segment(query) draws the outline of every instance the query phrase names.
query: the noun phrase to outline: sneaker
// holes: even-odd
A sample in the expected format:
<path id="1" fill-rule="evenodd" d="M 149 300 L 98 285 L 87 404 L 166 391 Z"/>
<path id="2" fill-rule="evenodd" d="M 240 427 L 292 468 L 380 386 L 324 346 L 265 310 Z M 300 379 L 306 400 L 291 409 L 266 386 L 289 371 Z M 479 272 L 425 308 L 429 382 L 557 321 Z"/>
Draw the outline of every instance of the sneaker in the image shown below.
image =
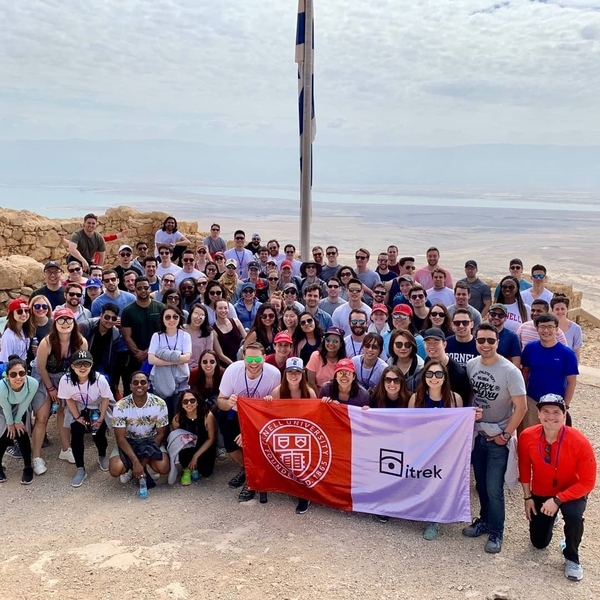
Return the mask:
<path id="1" fill-rule="evenodd" d="M 59 455 L 59 460 L 62 460 L 67 461 L 72 464 L 75 464 L 75 460 L 72 451 L 70 447 L 66 450 L 61 450 L 60 454 Z"/>
<path id="2" fill-rule="evenodd" d="M 487 524 L 483 522 L 479 518 L 474 520 L 472 524 L 462 529 L 462 533 L 467 537 L 475 538 L 480 536 L 489 532 Z"/>
<path id="3" fill-rule="evenodd" d="M 101 471 L 105 472 L 109 470 L 109 459 L 105 456 L 98 456 L 98 463 Z"/>
<path id="4" fill-rule="evenodd" d="M 259 501 L 261 504 L 265 504 L 269 501 L 268 500 L 267 492 L 259 492 Z"/>
<path id="5" fill-rule="evenodd" d="M 389 520 L 391 518 L 385 515 L 376 515 L 377 520 L 381 523 L 387 523 Z"/>
<path id="6" fill-rule="evenodd" d="M 87 473 L 84 467 L 78 467 L 76 473 L 71 484 L 72 486 L 77 488 L 81 486 L 87 477 Z"/>
<path id="7" fill-rule="evenodd" d="M 182 486 L 187 486 L 191 485 L 192 481 L 191 473 L 190 469 L 184 469 L 181 477 L 180 482 Z"/>
<path id="8" fill-rule="evenodd" d="M 490 533 L 487 541 L 484 548 L 485 552 L 488 553 L 495 554 L 500 552 L 502 548 L 502 537 L 494 533 Z"/>
<path id="9" fill-rule="evenodd" d="M 238 497 L 238 501 L 241 502 L 246 502 L 251 500 L 254 499 L 255 495 L 255 491 L 249 489 L 246 484 L 244 484 L 240 493 Z"/>
<path id="10" fill-rule="evenodd" d="M 244 485 L 246 480 L 245 469 L 241 468 L 239 472 L 230 480 L 228 484 L 229 488 L 234 489 L 238 488 Z"/>
<path id="11" fill-rule="evenodd" d="M 295 510 L 296 514 L 305 514 L 308 510 L 310 503 L 310 501 L 305 499 L 299 499 Z"/>
<path id="12" fill-rule="evenodd" d="M 131 470 L 128 471 L 120 475 L 119 478 L 120 483 L 125 484 L 129 483 L 132 479 L 132 474 Z"/>
<path id="13" fill-rule="evenodd" d="M 42 448 L 45 448 L 51 445 L 46 433 L 46 435 L 45 434 L 44 438 L 42 445 Z"/>
<path id="14" fill-rule="evenodd" d="M 3 483 L 7 481 L 7 479 L 4 471 L 0 466 L 0 483 Z"/>
<path id="15" fill-rule="evenodd" d="M 439 524 L 435 523 L 428 523 L 424 531 L 423 536 L 425 540 L 432 541 L 438 538 L 439 534 Z"/>
<path id="16" fill-rule="evenodd" d="M 580 564 L 570 560 L 566 559 L 564 573 L 566 578 L 572 581 L 581 581 L 583 578 L 583 570 Z"/>
<path id="17" fill-rule="evenodd" d="M 217 448 L 216 456 L 217 460 L 221 461 L 225 461 L 228 457 L 228 454 L 225 448 Z"/>
<path id="18" fill-rule="evenodd" d="M 22 459 L 22 454 L 18 444 L 14 444 L 6 450 L 6 454 L 16 459 Z"/>
<path id="19" fill-rule="evenodd" d="M 30 485 L 33 481 L 33 468 L 31 467 L 25 467 L 23 470 L 21 482 L 22 485 Z"/>
<path id="20" fill-rule="evenodd" d="M 39 476 L 40 475 L 44 474 L 47 470 L 47 468 L 45 462 L 41 457 L 37 457 L 32 460 L 34 474 Z"/>
<path id="21" fill-rule="evenodd" d="M 147 466 L 146 469 L 147 474 L 155 481 L 157 481 L 159 478 L 160 480 L 160 474 L 156 472 L 149 466 Z"/>

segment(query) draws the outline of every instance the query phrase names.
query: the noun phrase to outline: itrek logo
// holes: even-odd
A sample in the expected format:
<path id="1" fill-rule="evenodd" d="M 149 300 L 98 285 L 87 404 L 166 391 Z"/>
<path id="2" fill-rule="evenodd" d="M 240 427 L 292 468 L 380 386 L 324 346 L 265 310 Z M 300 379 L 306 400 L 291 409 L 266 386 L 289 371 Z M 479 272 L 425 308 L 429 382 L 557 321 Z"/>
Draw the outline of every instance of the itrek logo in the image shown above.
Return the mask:
<path id="1" fill-rule="evenodd" d="M 312 421 L 301 419 L 274 419 L 264 425 L 260 432 L 261 449 L 266 458 L 279 474 L 289 479 L 310 487 L 314 486 L 325 477 L 331 465 L 331 445 L 324 431 Z"/>

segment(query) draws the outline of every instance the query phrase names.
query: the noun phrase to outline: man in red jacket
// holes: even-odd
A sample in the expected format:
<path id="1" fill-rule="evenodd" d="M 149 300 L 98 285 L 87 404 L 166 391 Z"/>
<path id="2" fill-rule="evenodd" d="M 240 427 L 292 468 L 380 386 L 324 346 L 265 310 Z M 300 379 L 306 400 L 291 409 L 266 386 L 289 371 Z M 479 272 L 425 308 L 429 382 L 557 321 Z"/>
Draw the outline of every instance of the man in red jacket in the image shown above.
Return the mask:
<path id="1" fill-rule="evenodd" d="M 566 409 L 563 397 L 555 394 L 543 395 L 537 404 L 540 423 L 524 430 L 518 440 L 519 478 L 523 488 L 525 504 L 525 514 L 530 524 L 530 540 L 537 549 L 547 548 L 552 538 L 553 528 L 556 513 L 560 509 L 564 519 L 565 542 L 563 552 L 565 561 L 564 575 L 570 580 L 579 581 L 583 578 L 583 570 L 580 564 L 578 551 L 584 531 L 583 515 L 587 502 L 587 495 L 595 488 L 596 472 L 596 458 L 591 444 L 581 432 L 565 425 Z"/>

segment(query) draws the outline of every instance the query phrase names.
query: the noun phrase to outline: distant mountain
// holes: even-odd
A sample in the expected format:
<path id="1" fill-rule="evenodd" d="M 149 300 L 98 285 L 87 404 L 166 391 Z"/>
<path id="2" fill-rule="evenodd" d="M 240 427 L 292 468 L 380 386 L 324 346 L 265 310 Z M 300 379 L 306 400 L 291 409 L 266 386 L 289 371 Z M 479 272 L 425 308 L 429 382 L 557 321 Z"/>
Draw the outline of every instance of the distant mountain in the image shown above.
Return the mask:
<path id="1" fill-rule="evenodd" d="M 91 141 L 71 139 L 32 141 L 28 140 L 0 141 L 0 182 L 27 183 L 43 183 L 62 181 L 183 182 L 204 182 L 238 184 L 296 184 L 298 180 L 298 151 L 294 148 L 214 146 L 202 143 L 165 140 L 123 141 Z M 314 182 L 319 185 L 394 184 L 398 185 L 549 186 L 559 186 L 563 188 L 600 188 L 600 146 L 548 146 L 493 144 L 437 148 L 425 147 L 321 147 L 316 143 L 314 149 Z"/>

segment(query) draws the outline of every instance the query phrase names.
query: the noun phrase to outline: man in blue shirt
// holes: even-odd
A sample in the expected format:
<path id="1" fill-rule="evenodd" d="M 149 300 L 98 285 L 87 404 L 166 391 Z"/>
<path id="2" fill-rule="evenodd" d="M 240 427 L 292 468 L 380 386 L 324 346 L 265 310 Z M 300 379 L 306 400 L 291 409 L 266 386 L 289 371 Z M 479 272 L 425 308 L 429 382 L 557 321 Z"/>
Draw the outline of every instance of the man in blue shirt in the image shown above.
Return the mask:
<path id="1" fill-rule="evenodd" d="M 523 421 L 523 429 L 539 423 L 537 404 L 542 396 L 546 394 L 556 394 L 564 398 L 565 405 L 568 409 L 573 398 L 576 384 L 576 378 L 579 373 L 577 357 L 572 349 L 557 341 L 558 320 L 553 314 L 542 314 L 533 321 L 541 339 L 527 344 L 523 350 L 522 357 L 522 372 L 527 388 L 528 411 Z"/>

